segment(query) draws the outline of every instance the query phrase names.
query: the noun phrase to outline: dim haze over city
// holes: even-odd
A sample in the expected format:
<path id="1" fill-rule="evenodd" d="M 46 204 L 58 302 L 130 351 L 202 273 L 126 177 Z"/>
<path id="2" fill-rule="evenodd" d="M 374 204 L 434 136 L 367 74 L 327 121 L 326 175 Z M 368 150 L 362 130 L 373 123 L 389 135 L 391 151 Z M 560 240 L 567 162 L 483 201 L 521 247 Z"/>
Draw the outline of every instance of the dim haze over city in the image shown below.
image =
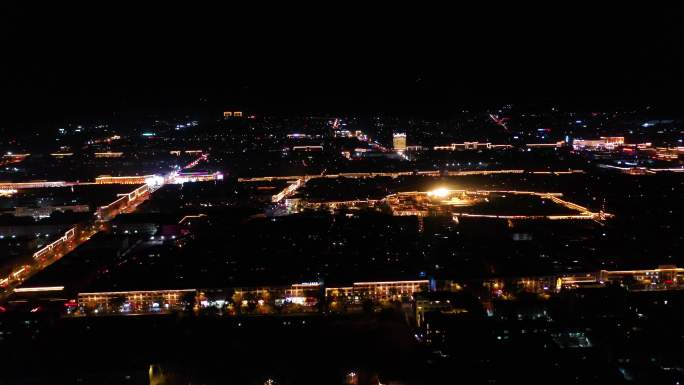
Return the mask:
<path id="1" fill-rule="evenodd" d="M 212 7 L 161 4 L 53 5 L 31 7 L 16 3 L 0 5 L 0 360 L 0 384 L 356 384 L 680 384 L 684 379 L 684 109 L 684 31 L 681 6 L 542 6 L 428 7 L 394 4 L 332 7 L 227 5 Z"/>

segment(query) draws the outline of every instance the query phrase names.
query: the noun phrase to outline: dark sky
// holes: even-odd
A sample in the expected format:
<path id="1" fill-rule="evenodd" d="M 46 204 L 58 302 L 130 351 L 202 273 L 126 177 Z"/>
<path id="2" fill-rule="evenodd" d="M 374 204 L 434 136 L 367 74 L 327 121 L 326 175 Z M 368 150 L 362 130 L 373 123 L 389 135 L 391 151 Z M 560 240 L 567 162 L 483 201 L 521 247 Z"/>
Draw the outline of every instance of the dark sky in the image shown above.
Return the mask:
<path id="1" fill-rule="evenodd" d="M 68 117 L 126 111 L 158 111 L 191 110 L 201 105 L 216 107 L 233 103 L 255 110 L 432 112 L 507 102 L 520 103 L 567 103 L 588 108 L 624 104 L 654 103 L 678 110 L 684 81 L 682 7 L 672 5 L 661 9 L 531 6 L 527 8 L 487 6 L 480 9 L 408 7 L 393 3 L 371 8 L 364 6 L 276 8 L 264 4 L 260 7 L 189 8 L 162 3 L 144 7 L 112 1 L 111 6 L 0 6 L 1 83 L 4 122 L 53 121 Z"/>

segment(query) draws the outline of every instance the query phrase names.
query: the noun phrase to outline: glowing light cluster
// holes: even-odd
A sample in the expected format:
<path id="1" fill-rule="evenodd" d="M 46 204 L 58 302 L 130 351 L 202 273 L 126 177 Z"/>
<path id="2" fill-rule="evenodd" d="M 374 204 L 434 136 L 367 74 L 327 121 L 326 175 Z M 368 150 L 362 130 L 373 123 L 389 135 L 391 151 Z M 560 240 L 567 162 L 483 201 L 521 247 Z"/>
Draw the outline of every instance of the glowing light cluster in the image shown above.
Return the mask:
<path id="1" fill-rule="evenodd" d="M 440 198 L 443 198 L 448 196 L 450 192 L 450 190 L 446 188 L 442 187 L 434 189 L 428 192 L 428 196 L 432 196 Z"/>
<path id="2" fill-rule="evenodd" d="M 156 186 L 160 186 L 164 184 L 164 177 L 158 175 L 154 175 L 145 179 L 145 183 L 149 186 L 151 187 Z"/>

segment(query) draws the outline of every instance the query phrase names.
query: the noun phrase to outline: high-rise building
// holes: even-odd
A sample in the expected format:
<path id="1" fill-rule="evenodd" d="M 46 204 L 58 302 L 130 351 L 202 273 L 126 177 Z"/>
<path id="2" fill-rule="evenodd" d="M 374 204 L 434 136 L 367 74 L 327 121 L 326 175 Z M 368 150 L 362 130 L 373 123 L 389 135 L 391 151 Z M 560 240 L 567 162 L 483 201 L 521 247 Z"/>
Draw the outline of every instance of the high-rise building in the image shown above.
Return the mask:
<path id="1" fill-rule="evenodd" d="M 394 133 L 393 136 L 393 149 L 398 152 L 403 152 L 405 151 L 407 146 L 406 143 L 406 134 L 404 133 Z"/>
<path id="2" fill-rule="evenodd" d="M 224 119 L 237 118 L 242 118 L 243 116 L 243 112 L 241 111 L 224 111 L 223 114 Z"/>

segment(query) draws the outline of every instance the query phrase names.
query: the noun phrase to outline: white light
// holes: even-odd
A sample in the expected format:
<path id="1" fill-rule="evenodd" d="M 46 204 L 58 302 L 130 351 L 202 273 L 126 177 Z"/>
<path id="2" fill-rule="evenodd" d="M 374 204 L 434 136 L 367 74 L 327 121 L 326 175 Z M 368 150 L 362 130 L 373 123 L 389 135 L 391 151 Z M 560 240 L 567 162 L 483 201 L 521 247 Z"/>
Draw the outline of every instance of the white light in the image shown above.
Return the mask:
<path id="1" fill-rule="evenodd" d="M 163 177 L 158 175 L 155 175 L 145 179 L 145 183 L 149 186 L 159 186 L 163 184 L 164 183 L 164 179 Z"/>
<path id="2" fill-rule="evenodd" d="M 17 288 L 13 291 L 18 292 L 33 292 L 54 291 L 62 291 L 64 288 L 64 286 L 48 286 L 46 287 L 33 287 L 21 288 Z"/>
<path id="3" fill-rule="evenodd" d="M 434 196 L 442 198 L 447 196 L 448 194 L 449 196 L 449 190 L 446 188 L 438 188 L 428 192 L 428 196 Z"/>

